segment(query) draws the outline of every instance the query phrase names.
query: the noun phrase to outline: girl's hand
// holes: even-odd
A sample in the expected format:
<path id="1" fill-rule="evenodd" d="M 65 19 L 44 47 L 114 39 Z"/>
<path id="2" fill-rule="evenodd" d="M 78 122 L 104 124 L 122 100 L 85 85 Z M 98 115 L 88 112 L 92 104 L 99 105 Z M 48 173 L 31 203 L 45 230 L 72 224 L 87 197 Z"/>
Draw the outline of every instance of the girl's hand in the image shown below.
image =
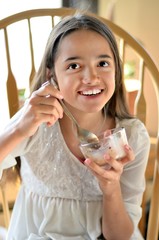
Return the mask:
<path id="1" fill-rule="evenodd" d="M 97 178 L 99 182 L 100 187 L 103 193 L 103 195 L 107 196 L 111 196 L 115 191 L 116 187 L 117 188 L 119 189 L 120 183 L 120 178 L 122 174 L 123 170 L 125 164 L 133 160 L 134 159 L 134 155 L 133 151 L 130 146 L 126 145 L 125 144 L 124 148 L 126 155 L 125 157 L 119 160 L 114 159 L 107 154 L 104 155 L 104 157 L 106 164 L 107 167 L 105 168 L 101 167 L 94 162 L 90 159 L 86 159 L 84 163 L 85 163 L 92 172 Z"/>
<path id="2" fill-rule="evenodd" d="M 63 117 L 63 110 L 58 100 L 63 98 L 58 90 L 52 86 L 49 82 L 47 82 L 41 86 L 37 91 L 33 92 L 31 96 L 26 102 L 22 113 L 20 118 L 18 122 L 18 129 L 23 136 L 27 137 L 31 136 L 36 132 L 38 128 L 42 123 L 46 123 L 48 126 L 52 126 L 58 119 Z"/>

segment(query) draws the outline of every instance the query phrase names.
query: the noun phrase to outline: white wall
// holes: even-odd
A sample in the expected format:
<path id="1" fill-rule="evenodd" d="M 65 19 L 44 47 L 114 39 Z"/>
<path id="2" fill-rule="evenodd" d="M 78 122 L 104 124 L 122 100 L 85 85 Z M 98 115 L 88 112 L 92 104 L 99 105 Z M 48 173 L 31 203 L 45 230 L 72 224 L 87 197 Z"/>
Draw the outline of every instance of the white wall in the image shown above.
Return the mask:
<path id="1" fill-rule="evenodd" d="M 128 31 L 135 37 L 141 41 L 149 52 L 159 68 L 159 0 L 99 0 L 99 14 L 104 17 L 108 17 L 108 11 L 111 6 L 114 1 L 114 22 Z"/>

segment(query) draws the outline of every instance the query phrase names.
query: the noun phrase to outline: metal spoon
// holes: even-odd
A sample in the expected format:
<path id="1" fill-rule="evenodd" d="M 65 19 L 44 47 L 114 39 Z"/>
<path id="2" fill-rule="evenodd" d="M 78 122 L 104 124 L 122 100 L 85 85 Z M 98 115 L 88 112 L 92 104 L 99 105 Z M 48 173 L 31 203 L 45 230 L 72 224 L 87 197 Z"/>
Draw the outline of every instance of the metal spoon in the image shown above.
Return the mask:
<path id="1" fill-rule="evenodd" d="M 81 144 L 82 143 L 95 143 L 97 145 L 98 142 L 99 144 L 99 140 L 97 136 L 93 133 L 85 129 L 81 128 L 74 117 L 70 112 L 64 103 L 63 100 L 58 99 L 61 104 L 66 115 L 69 117 L 76 127 L 77 131 L 77 136 Z M 54 80 L 52 79 L 51 78 L 51 82 L 54 86 L 54 87 L 58 89 L 58 87 Z"/>
<path id="2" fill-rule="evenodd" d="M 81 128 L 78 124 L 76 120 L 67 108 L 63 101 L 64 100 L 59 100 L 59 101 L 61 104 L 66 115 L 72 120 L 76 127 L 77 131 L 77 136 L 81 144 L 82 143 L 99 143 L 99 140 L 97 136 L 93 133 L 85 129 Z"/>

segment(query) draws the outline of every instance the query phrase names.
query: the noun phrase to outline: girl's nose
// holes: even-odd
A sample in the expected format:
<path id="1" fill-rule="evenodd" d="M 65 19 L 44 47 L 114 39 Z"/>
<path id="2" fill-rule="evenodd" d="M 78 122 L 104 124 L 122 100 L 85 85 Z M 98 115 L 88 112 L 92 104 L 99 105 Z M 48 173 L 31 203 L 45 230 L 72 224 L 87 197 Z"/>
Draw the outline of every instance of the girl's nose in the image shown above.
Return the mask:
<path id="1" fill-rule="evenodd" d="M 100 80 L 99 79 L 98 73 L 97 73 L 96 69 L 95 69 L 92 67 L 87 67 L 84 72 L 83 79 L 83 83 L 86 84 L 92 84 L 99 83 Z"/>

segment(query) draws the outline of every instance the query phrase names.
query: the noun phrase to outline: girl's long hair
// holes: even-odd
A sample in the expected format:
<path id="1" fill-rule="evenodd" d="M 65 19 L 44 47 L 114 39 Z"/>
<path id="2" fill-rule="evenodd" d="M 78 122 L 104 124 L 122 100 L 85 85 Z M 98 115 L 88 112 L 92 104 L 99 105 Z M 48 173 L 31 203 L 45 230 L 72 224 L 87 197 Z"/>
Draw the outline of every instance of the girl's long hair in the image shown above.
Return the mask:
<path id="1" fill-rule="evenodd" d="M 54 65 L 56 57 L 58 53 L 58 48 L 60 43 L 64 37 L 71 33 L 82 29 L 86 29 L 94 31 L 100 34 L 106 39 L 109 44 L 114 57 L 115 65 L 115 90 L 113 95 L 110 100 L 106 103 L 105 108 L 107 116 L 114 118 L 116 117 L 120 119 L 128 118 L 132 118 L 129 112 L 125 95 L 125 91 L 123 82 L 122 77 L 122 64 L 120 59 L 119 54 L 117 43 L 115 37 L 112 32 L 107 25 L 97 18 L 93 16 L 88 14 L 77 13 L 72 16 L 68 16 L 62 19 L 53 29 L 49 37 L 41 64 L 37 73 L 33 81 L 33 85 L 32 90 L 33 91 L 37 90 L 46 80 L 46 70 L 47 68 L 51 70 L 54 76 Z"/>

